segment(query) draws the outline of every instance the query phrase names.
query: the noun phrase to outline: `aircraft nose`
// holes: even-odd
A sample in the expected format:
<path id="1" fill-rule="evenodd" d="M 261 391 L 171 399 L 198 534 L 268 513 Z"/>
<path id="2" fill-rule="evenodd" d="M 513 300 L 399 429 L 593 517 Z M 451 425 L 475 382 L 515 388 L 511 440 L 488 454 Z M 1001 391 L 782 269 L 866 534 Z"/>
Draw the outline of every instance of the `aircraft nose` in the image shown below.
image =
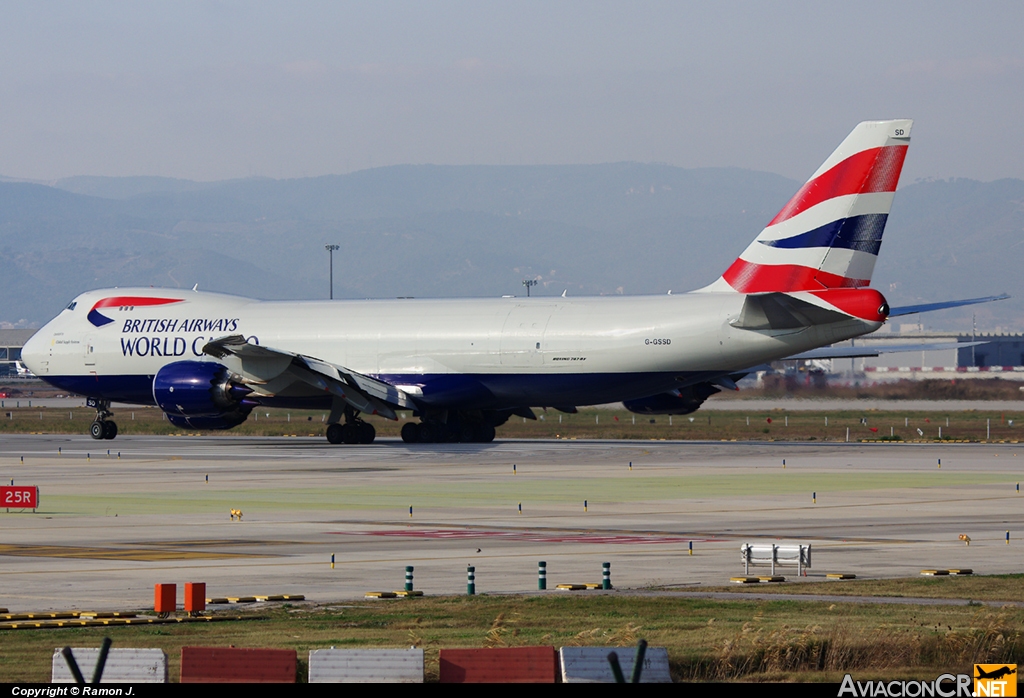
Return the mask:
<path id="1" fill-rule="evenodd" d="M 44 331 L 40 330 L 35 333 L 23 346 L 21 354 L 21 359 L 25 366 L 34 374 L 38 376 L 46 372 L 42 370 L 47 351 L 46 342 L 42 335 Z"/>

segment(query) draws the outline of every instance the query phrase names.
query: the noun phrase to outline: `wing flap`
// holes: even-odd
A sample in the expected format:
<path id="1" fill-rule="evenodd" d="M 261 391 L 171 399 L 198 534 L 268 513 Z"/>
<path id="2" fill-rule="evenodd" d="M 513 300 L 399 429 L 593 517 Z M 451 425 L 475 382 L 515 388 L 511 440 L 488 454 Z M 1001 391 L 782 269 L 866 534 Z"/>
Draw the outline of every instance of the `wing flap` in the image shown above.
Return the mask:
<path id="1" fill-rule="evenodd" d="M 390 404 L 415 409 L 416 405 L 404 392 L 385 382 L 315 358 L 249 343 L 240 334 L 209 341 L 203 348 L 203 352 L 220 360 L 231 370 L 244 378 L 247 383 L 261 386 L 272 394 L 280 392 L 298 382 L 329 393 L 342 399 L 354 409 L 369 414 L 377 414 L 393 420 L 398 419 Z"/>
<path id="2" fill-rule="evenodd" d="M 310 357 L 299 357 L 311 370 L 331 377 L 336 380 L 350 384 L 375 399 L 409 409 L 415 409 L 416 405 L 405 392 L 386 382 Z"/>
<path id="3" fill-rule="evenodd" d="M 279 376 L 287 369 L 295 355 L 290 353 L 274 350 L 258 345 L 248 343 L 242 335 L 233 335 L 208 342 L 203 348 L 203 352 L 220 360 L 233 371 L 255 382 L 265 383 Z"/>

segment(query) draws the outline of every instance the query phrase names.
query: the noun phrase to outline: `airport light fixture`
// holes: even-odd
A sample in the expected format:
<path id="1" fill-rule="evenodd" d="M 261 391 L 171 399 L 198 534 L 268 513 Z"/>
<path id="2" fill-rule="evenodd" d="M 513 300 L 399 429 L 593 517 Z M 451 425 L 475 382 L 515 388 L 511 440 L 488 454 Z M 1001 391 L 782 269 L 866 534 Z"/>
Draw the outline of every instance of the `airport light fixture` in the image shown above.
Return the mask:
<path id="1" fill-rule="evenodd" d="M 528 297 L 530 297 L 530 291 L 531 287 L 538 285 L 538 281 L 534 279 L 525 279 L 522 283 L 526 288 Z"/>
<path id="2" fill-rule="evenodd" d="M 340 249 L 340 245 L 334 244 L 326 244 L 325 249 L 329 252 L 330 262 L 330 270 L 329 274 L 330 278 L 329 287 L 330 285 L 329 298 L 333 300 L 333 252 Z"/>

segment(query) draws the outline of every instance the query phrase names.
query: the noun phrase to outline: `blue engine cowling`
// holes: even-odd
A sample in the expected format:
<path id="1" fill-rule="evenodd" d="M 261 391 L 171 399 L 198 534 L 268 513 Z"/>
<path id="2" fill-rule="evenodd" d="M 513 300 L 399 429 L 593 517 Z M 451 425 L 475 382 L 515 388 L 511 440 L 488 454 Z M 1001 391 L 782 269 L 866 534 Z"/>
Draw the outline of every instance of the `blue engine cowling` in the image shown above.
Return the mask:
<path id="1" fill-rule="evenodd" d="M 708 397 L 721 391 L 720 389 L 706 382 L 639 399 L 627 400 L 623 403 L 627 410 L 639 414 L 654 415 L 658 414 L 677 415 L 689 414 L 697 410 Z"/>
<path id="2" fill-rule="evenodd" d="M 169 421 L 177 427 L 203 429 L 229 429 L 245 421 L 256 403 L 243 399 L 251 390 L 233 382 L 231 372 L 223 365 L 211 362 L 182 361 L 164 365 L 156 375 L 153 382 L 153 395 L 157 404 L 167 415 Z"/>

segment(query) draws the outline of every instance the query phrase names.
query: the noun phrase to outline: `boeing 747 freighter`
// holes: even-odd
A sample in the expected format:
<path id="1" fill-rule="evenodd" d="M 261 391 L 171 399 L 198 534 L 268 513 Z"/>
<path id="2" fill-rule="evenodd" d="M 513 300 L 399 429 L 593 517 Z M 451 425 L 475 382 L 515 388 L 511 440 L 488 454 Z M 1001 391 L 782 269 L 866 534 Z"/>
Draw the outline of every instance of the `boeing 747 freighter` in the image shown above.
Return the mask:
<path id="1" fill-rule="evenodd" d="M 329 410 L 327 437 L 331 443 L 370 443 L 375 429 L 360 417 L 370 413 L 396 420 L 398 410 L 412 411 L 421 421 L 404 424 L 401 437 L 408 442 L 487 442 L 511 415 L 532 416 L 531 406 L 573 411 L 578 406 L 617 402 L 638 413 L 685 414 L 756 366 L 788 357 L 864 356 L 872 352 L 820 348 L 877 330 L 895 310 L 869 284 L 910 139 L 910 119 L 860 123 L 715 283 L 691 293 L 644 297 L 526 298 L 270 302 L 205 292 L 144 288 L 107 289 L 82 293 L 26 343 L 21 357 L 35 375 L 62 389 L 87 396 L 98 411 L 90 432 L 95 439 L 114 438 L 118 431 L 110 410 L 111 401 L 158 405 L 179 428 L 228 429 L 242 423 L 258 405 Z M 913 312 L 991 299 L 975 299 L 902 309 Z"/>

